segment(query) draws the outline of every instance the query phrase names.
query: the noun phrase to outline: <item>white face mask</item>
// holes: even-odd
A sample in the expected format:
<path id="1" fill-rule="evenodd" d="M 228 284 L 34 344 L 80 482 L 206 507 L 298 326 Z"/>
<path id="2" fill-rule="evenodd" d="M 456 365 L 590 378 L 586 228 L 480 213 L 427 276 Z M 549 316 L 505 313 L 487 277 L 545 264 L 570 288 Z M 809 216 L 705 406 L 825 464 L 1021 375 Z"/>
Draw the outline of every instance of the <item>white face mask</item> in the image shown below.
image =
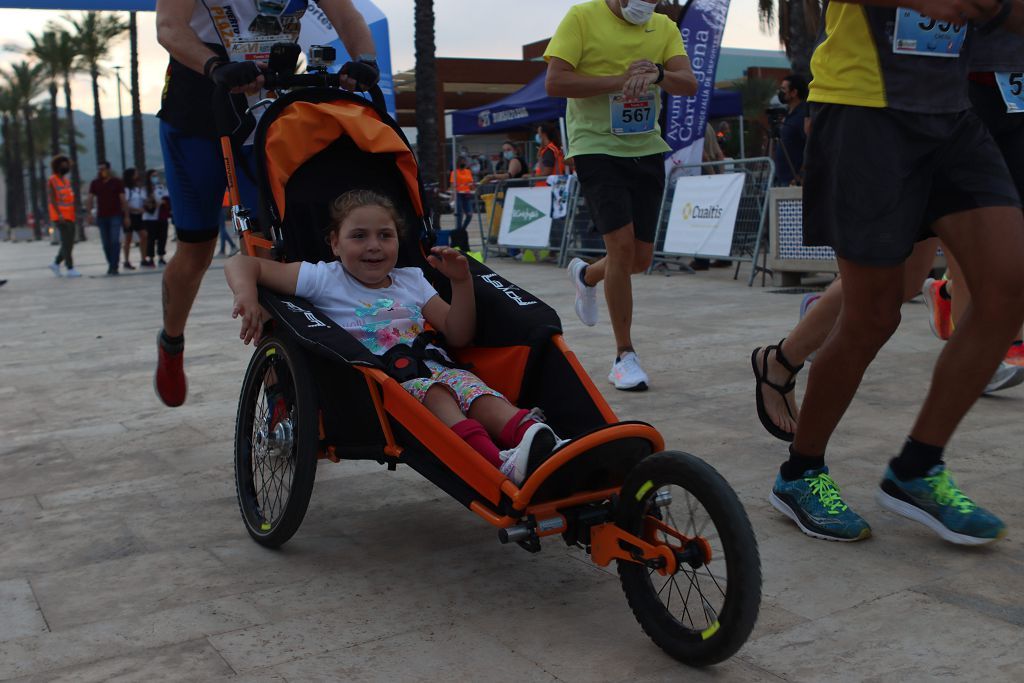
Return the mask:
<path id="1" fill-rule="evenodd" d="M 630 23 L 636 25 L 642 25 L 647 23 L 653 15 L 656 5 L 642 0 L 629 0 L 629 4 L 622 8 L 623 18 Z"/>

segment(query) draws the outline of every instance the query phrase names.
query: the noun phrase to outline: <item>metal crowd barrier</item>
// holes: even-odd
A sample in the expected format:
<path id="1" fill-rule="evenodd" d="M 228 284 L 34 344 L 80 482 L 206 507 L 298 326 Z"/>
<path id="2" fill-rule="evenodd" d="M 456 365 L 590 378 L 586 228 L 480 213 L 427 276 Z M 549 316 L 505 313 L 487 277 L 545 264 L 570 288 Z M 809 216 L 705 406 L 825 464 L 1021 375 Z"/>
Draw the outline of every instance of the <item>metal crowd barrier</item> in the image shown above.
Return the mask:
<path id="1" fill-rule="evenodd" d="M 745 261 L 753 264 L 747 285 L 751 287 L 757 272 L 767 273 L 767 214 L 769 206 L 769 193 L 774 176 L 774 162 L 768 157 L 753 158 L 707 162 L 674 168 L 667 179 L 656 231 L 654 257 L 649 273 L 659 264 L 677 264 L 679 257 L 723 258 L 699 253 L 685 254 L 665 251 L 664 247 L 674 194 L 675 181 L 682 175 L 697 175 L 692 171 L 699 170 L 699 174 L 741 172 L 745 174 L 744 183 L 739 203 L 729 258 L 736 264 L 734 279 L 738 279 L 740 267 Z"/>

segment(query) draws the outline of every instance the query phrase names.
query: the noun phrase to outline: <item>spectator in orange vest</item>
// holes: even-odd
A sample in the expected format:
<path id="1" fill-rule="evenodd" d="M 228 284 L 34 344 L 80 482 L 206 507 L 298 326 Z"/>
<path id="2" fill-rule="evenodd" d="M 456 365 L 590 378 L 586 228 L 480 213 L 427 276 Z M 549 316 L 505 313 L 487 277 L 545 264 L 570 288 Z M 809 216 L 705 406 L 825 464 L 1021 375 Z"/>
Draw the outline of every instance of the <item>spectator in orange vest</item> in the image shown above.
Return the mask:
<path id="1" fill-rule="evenodd" d="M 551 122 L 538 125 L 535 135 L 535 141 L 538 146 L 538 155 L 533 174 L 537 179 L 535 186 L 542 187 L 547 185 L 546 179 L 552 175 L 565 175 L 564 155 L 559 145 L 560 137 L 557 126 Z"/>
<path id="2" fill-rule="evenodd" d="M 47 191 L 49 215 L 60 235 L 60 248 L 54 262 L 49 267 L 56 276 L 61 277 L 60 264 L 65 263 L 67 277 L 81 277 L 80 273 L 74 268 L 72 254 L 75 238 L 75 221 L 74 192 L 67 176 L 71 167 L 70 159 L 64 154 L 54 156 L 51 162 L 52 174 L 47 181 Z"/>
<path id="3" fill-rule="evenodd" d="M 470 251 L 467 228 L 471 222 L 474 212 L 474 194 L 475 184 L 472 172 L 468 167 L 468 161 L 463 157 L 458 160 L 457 169 L 452 171 L 450 175 L 450 185 L 456 192 L 456 226 L 451 235 L 451 246 L 466 252 Z"/>

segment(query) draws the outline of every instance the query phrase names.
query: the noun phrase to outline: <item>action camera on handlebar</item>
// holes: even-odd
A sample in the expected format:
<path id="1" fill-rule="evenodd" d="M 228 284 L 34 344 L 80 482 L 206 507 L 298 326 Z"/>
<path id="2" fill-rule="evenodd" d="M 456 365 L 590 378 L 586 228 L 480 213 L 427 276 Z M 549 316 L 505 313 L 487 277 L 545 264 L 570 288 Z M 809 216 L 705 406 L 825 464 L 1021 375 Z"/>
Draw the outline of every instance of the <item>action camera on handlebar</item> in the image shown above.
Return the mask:
<path id="1" fill-rule="evenodd" d="M 333 65 L 337 58 L 337 54 L 335 48 L 324 45 L 310 45 L 307 63 L 307 70 L 312 73 L 321 73 L 326 72 L 331 65 Z"/>

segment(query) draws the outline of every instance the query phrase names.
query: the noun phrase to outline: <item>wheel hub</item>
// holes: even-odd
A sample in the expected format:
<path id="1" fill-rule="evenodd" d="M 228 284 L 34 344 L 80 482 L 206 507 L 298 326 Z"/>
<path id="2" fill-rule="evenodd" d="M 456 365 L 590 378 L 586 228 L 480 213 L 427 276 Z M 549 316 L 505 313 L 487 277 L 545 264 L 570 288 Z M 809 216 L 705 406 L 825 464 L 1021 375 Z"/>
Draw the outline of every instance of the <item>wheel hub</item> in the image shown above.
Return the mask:
<path id="1" fill-rule="evenodd" d="M 291 419 L 287 418 L 281 420 L 271 428 L 268 424 L 263 424 L 256 430 L 254 449 L 258 457 L 269 458 L 286 458 L 290 456 L 294 442 L 294 429 Z"/>

